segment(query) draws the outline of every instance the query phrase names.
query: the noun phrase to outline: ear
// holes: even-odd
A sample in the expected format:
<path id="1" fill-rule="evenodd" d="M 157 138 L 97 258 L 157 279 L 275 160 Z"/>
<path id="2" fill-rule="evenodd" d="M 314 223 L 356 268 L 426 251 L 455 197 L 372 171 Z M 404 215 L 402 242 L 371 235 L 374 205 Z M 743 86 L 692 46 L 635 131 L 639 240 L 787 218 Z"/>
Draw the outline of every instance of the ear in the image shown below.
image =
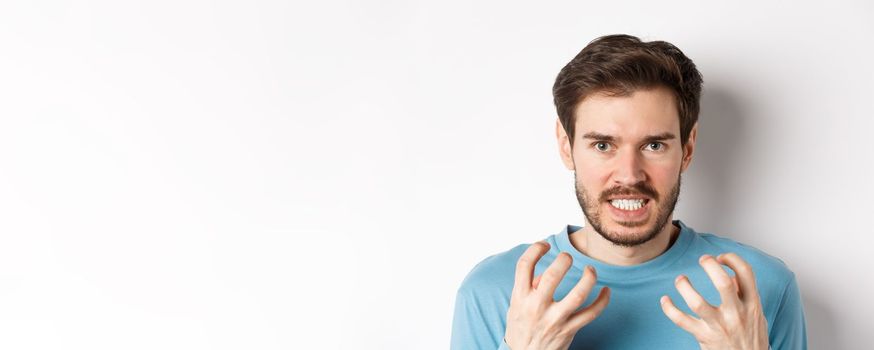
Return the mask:
<path id="1" fill-rule="evenodd" d="M 690 165 L 695 148 L 697 135 L 698 126 L 698 122 L 696 122 L 690 132 L 688 140 L 684 147 L 683 151 L 683 155 L 681 172 L 685 172 L 685 171 Z"/>
<path id="2" fill-rule="evenodd" d="M 575 170 L 574 165 L 572 150 L 569 138 L 559 119 L 556 119 L 556 136 L 558 144 L 561 159 L 565 166 L 569 170 Z"/>

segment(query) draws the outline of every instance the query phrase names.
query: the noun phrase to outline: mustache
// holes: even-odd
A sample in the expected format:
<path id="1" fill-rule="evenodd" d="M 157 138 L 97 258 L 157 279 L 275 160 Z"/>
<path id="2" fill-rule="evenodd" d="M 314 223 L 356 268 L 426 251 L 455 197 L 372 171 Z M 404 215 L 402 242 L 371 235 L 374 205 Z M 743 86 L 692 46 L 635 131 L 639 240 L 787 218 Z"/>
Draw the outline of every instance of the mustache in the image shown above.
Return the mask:
<path id="1" fill-rule="evenodd" d="M 609 197 L 619 195 L 637 195 L 651 198 L 655 200 L 659 200 L 657 191 L 642 181 L 629 187 L 625 187 L 619 186 L 603 191 L 600 196 L 600 201 L 603 202 L 607 201 Z"/>

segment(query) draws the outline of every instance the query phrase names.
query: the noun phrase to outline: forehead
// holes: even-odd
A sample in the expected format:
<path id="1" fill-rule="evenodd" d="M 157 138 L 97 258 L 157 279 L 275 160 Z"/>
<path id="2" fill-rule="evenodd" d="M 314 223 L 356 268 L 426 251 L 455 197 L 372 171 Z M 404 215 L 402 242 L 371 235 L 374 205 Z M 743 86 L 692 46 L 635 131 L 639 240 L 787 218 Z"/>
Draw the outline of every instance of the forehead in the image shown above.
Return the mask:
<path id="1" fill-rule="evenodd" d="M 642 90 L 638 90 L 627 96 L 610 96 L 603 93 L 595 93 L 588 96 L 576 106 L 575 111 L 576 120 L 575 127 L 575 135 L 582 135 L 588 132 L 594 132 L 614 136 L 620 139 L 637 139 L 656 134 L 668 132 L 679 134 L 679 117 L 675 96 L 666 86 Z"/>

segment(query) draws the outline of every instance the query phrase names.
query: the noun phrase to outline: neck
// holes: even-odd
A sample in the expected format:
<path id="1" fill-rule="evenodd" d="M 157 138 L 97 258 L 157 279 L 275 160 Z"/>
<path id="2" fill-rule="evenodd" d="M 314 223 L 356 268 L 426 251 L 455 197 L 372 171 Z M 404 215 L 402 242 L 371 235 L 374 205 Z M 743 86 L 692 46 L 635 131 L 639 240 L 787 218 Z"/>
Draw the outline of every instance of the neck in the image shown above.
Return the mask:
<path id="1" fill-rule="evenodd" d="M 655 258 L 663 253 L 671 246 L 678 236 L 680 229 L 674 225 L 671 218 L 668 222 L 654 238 L 635 247 L 625 247 L 617 245 L 607 240 L 594 230 L 587 220 L 585 227 L 570 236 L 570 242 L 579 251 L 592 258 L 612 265 L 627 266 L 640 264 Z"/>

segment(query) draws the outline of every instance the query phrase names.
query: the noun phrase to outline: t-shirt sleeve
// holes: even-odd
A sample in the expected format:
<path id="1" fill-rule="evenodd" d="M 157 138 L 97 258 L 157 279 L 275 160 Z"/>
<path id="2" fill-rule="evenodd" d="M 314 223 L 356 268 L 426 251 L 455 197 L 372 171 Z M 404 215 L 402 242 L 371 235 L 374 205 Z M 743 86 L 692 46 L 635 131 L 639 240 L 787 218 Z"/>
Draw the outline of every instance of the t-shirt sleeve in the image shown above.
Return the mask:
<path id="1" fill-rule="evenodd" d="M 773 325 L 769 325 L 769 336 L 771 349 L 776 350 L 795 350 L 799 349 L 806 350 L 807 346 L 806 324 L 803 309 L 803 305 L 798 284 L 793 273 L 783 293 L 779 307 L 774 319 Z"/>
<path id="2" fill-rule="evenodd" d="M 488 308 L 489 303 L 482 303 L 475 295 L 465 288 L 461 288 L 457 291 L 452 326 L 450 350 L 493 350 L 497 349 L 510 350 L 503 341 L 504 327 L 500 317 L 496 317 L 500 311 Z"/>
<path id="3" fill-rule="evenodd" d="M 497 349 L 510 350 L 503 342 L 506 326 L 506 319 L 514 283 L 516 261 L 528 245 L 520 244 L 512 249 L 504 252 L 487 257 L 477 264 L 467 275 L 462 282 L 456 293 L 451 331 L 450 348 L 454 350 L 493 350 Z"/>

